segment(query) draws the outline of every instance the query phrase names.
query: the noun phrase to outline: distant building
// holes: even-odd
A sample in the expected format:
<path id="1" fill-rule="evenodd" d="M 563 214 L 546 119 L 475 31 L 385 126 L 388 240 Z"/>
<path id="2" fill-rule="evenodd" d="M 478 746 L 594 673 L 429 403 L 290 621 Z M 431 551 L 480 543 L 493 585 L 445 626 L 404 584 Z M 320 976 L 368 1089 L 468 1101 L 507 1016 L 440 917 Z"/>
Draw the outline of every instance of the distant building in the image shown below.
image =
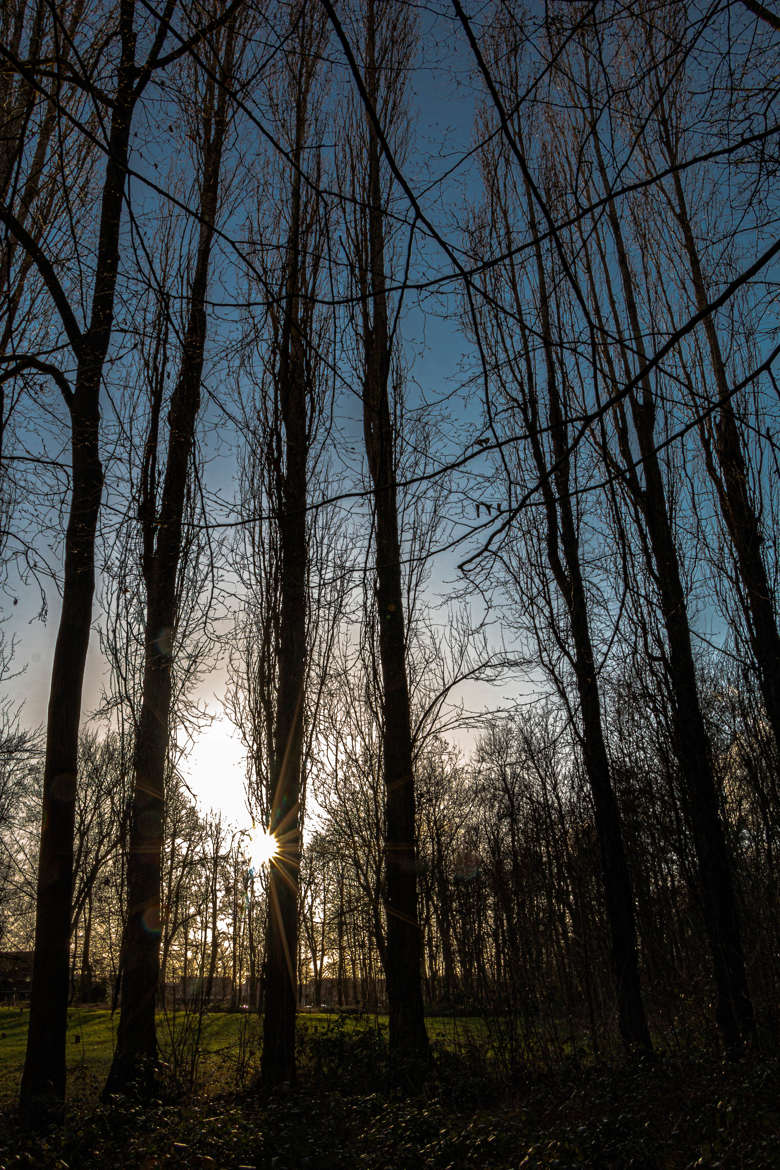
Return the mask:
<path id="1" fill-rule="evenodd" d="M 0 951 L 0 1002 L 13 1003 L 29 999 L 31 989 L 34 953 L 30 951 Z"/>

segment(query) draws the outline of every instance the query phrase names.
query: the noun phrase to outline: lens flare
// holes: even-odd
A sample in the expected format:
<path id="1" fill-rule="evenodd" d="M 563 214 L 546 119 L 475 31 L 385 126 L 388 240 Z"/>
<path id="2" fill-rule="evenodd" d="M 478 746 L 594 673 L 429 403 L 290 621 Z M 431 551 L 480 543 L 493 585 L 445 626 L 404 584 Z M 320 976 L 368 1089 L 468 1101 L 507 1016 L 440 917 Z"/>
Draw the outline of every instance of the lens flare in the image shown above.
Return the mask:
<path id="1" fill-rule="evenodd" d="M 161 932 L 160 912 L 158 906 L 152 906 L 144 910 L 141 917 L 142 928 L 148 933 L 154 935 L 159 935 Z"/>
<path id="2" fill-rule="evenodd" d="M 272 862 L 279 852 L 279 844 L 275 835 L 263 828 L 253 828 L 249 836 L 249 857 L 253 869 L 258 870 Z"/>

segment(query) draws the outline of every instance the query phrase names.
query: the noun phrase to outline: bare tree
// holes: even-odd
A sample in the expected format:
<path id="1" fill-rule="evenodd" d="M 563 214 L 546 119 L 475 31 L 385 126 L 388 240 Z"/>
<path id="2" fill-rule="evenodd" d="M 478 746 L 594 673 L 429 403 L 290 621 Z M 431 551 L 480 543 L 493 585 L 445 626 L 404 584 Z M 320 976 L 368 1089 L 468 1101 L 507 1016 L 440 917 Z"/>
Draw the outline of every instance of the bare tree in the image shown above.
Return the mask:
<path id="1" fill-rule="evenodd" d="M 173 657 L 176 637 L 185 507 L 191 475 L 207 329 L 205 303 L 219 201 L 222 159 L 229 119 L 228 96 L 234 76 L 236 25 L 234 20 L 216 32 L 208 51 L 210 71 L 204 78 L 198 69 L 189 70 L 194 85 L 202 92 L 194 128 L 199 154 L 198 217 L 200 224 L 187 302 L 188 312 L 176 382 L 169 402 L 167 450 L 162 474 L 161 416 L 167 371 L 167 322 L 161 314 L 157 376 L 152 393 L 150 427 L 145 448 L 139 512 L 143 533 L 143 572 L 146 594 L 144 677 L 134 753 L 135 788 L 130 829 L 128 865 L 128 916 L 122 944 L 121 969 L 121 1008 L 116 1050 L 105 1090 L 110 1093 L 135 1085 L 152 1089 L 156 1056 L 155 1008 L 159 979 L 161 862 L 165 767 L 169 749 Z M 158 498 L 158 481 L 162 477 L 162 490 Z"/>
<path id="2" fill-rule="evenodd" d="M 341 192 L 351 200 L 345 215 L 347 259 L 353 269 L 354 287 L 360 299 L 356 328 L 359 378 L 361 383 L 365 447 L 373 493 L 375 538 L 376 609 L 382 686 L 382 753 L 385 799 L 385 897 L 387 940 L 385 961 L 390 1019 L 390 1048 L 399 1056 L 428 1056 L 428 1043 L 423 1014 L 421 979 L 422 946 L 418 912 L 412 732 L 406 660 L 406 643 L 396 480 L 396 437 L 390 401 L 395 343 L 388 292 L 387 213 L 389 190 L 387 177 L 382 173 L 382 150 L 376 122 L 393 138 L 404 131 L 404 77 L 414 46 L 414 27 L 409 15 L 380 0 L 372 0 L 353 14 L 367 107 L 355 97 L 351 115 L 342 125 L 344 168 Z"/>
<path id="3" fill-rule="evenodd" d="M 615 81 L 607 79 L 603 46 L 595 29 L 592 42 L 580 41 L 585 130 L 592 150 L 593 171 L 605 193 L 605 210 L 609 231 L 608 244 L 595 224 L 591 229 L 599 260 L 586 267 L 593 289 L 593 275 L 600 264 L 608 309 L 594 300 L 593 309 L 603 339 L 610 333 L 618 339 L 612 368 L 605 353 L 612 391 L 621 377 L 629 389 L 624 406 L 621 396 L 613 411 L 615 433 L 621 460 L 622 482 L 645 534 L 643 545 L 648 567 L 656 589 L 668 647 L 665 663 L 673 705 L 674 741 L 684 783 L 686 812 L 696 848 L 701 893 L 718 994 L 717 1018 L 726 1047 L 732 1051 L 753 1034 L 753 1012 L 747 989 L 733 873 L 720 814 L 710 746 L 700 704 L 685 588 L 670 502 L 657 440 L 659 403 L 657 379 L 647 373 L 648 359 L 638 289 L 623 225 L 614 198 L 600 122 L 595 76 L 600 69 L 608 91 Z M 631 431 L 641 459 L 641 473 L 637 470 Z"/>
<path id="4" fill-rule="evenodd" d="M 568 375 L 565 347 L 555 312 L 556 287 L 562 278 L 554 247 L 542 245 L 534 194 L 529 177 L 512 173 L 512 155 L 505 143 L 484 153 L 482 167 L 487 199 L 483 214 L 485 239 L 477 242 L 510 259 L 505 266 L 493 269 L 485 300 L 496 309 L 482 312 L 482 344 L 492 373 L 488 425 L 495 427 L 491 411 L 501 415 L 503 426 L 525 435 L 531 457 L 529 471 L 503 463 L 509 473 L 506 493 L 523 492 L 529 477 L 541 484 L 543 519 L 533 512 L 525 522 L 525 536 L 516 555 L 510 548 L 499 557 L 518 601 L 527 613 L 538 605 L 544 612 L 532 622 L 537 637 L 539 656 L 566 704 L 573 709 L 595 811 L 621 1035 L 627 1047 L 652 1048 L 640 988 L 633 892 L 604 734 L 583 547 L 583 517 L 572 496 L 576 483 L 588 473 L 573 454 L 571 417 L 576 410 Z M 495 35 L 493 79 L 509 94 L 521 89 L 520 63 L 511 50 L 511 28 Z M 526 265 L 514 257 L 522 230 L 531 238 L 533 260 Z M 511 132 L 525 156 L 527 120 L 516 116 L 511 123 Z M 544 578 L 526 588 L 528 574 Z M 532 551 L 537 543 L 545 547 L 545 558 Z M 551 573 L 555 591 L 543 582 Z M 567 667 L 573 675 L 573 684 L 564 676 Z M 565 622 L 557 615 L 562 600 Z"/>
<path id="5" fill-rule="evenodd" d="M 326 39 L 324 15 L 312 0 L 300 0 L 279 9 L 282 19 L 279 48 L 262 84 L 279 153 L 260 168 L 252 230 L 253 272 L 250 287 L 262 297 L 266 309 L 261 319 L 247 319 L 245 352 L 238 397 L 245 443 L 240 509 L 248 518 L 234 561 L 242 592 L 242 613 L 236 624 L 239 642 L 231 657 L 231 687 L 228 706 L 248 751 L 248 800 L 254 816 L 277 841 L 268 872 L 268 908 L 263 988 L 262 1078 L 269 1085 L 293 1080 L 295 1073 L 295 1020 L 298 973 L 298 877 L 308 758 L 316 717 L 318 679 L 313 677 L 315 646 L 321 651 L 327 639 L 319 629 L 328 608 L 318 580 L 334 551 L 325 543 L 319 557 L 321 517 L 308 513 L 323 442 L 319 432 L 329 386 L 322 349 L 327 343 L 328 321 L 317 304 L 323 271 L 327 209 L 320 197 L 323 95 L 321 65 Z"/>
<path id="6" fill-rule="evenodd" d="M 120 246 L 120 221 L 126 181 L 132 113 L 160 56 L 173 3 L 169 3 L 145 65 L 136 66 L 135 0 L 123 0 L 118 9 L 116 87 L 110 105 L 106 175 L 101 201 L 92 303 L 88 324 L 82 330 L 50 258 L 5 203 L 0 206 L 0 218 L 36 266 L 59 315 L 61 326 L 77 362 L 73 389 L 56 368 L 49 371 L 63 390 L 71 421 L 72 493 L 67 531 L 61 616 L 55 649 L 48 716 L 36 924 L 36 943 L 27 1049 L 20 1099 L 23 1112 L 30 1122 L 59 1107 L 65 1092 L 65 1037 L 68 984 L 74 810 L 82 684 L 89 637 L 94 586 L 94 540 L 103 482 L 99 448 L 99 402 L 102 373 L 111 335 Z"/>

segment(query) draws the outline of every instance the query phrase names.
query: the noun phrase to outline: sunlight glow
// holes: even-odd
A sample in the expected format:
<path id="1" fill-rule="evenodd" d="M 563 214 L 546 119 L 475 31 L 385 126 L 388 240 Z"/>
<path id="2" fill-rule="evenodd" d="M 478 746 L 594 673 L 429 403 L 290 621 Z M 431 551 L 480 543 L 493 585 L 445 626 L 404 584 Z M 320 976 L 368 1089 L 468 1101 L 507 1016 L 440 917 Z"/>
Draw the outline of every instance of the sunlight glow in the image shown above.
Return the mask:
<path id="1" fill-rule="evenodd" d="M 249 855 L 252 867 L 257 870 L 270 863 L 279 853 L 279 844 L 277 838 L 264 827 L 253 828 L 249 836 Z"/>

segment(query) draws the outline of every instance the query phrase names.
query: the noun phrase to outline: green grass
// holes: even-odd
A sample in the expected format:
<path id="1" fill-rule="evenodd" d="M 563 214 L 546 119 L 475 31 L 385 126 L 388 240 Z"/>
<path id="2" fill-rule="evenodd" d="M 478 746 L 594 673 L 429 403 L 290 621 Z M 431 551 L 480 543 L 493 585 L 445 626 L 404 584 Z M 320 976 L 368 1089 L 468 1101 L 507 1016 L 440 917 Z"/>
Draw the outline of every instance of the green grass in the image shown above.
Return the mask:
<path id="1" fill-rule="evenodd" d="M 197 1017 L 180 1011 L 175 1014 L 158 1013 L 158 1041 L 172 1080 L 187 1081 L 190 1075 L 200 1091 L 217 1092 L 249 1084 L 257 1071 L 261 1029 L 257 1013 L 205 1013 L 198 1033 Z M 76 1007 L 69 1010 L 67 1040 L 67 1077 L 69 1098 L 96 1099 L 107 1077 L 114 1046 L 118 1015 L 98 1007 Z M 26 1008 L 0 1007 L 0 1106 L 7 1106 L 17 1095 L 25 1053 L 28 1013 Z M 337 1034 L 355 1035 L 375 1031 L 386 1037 L 387 1016 L 304 1012 L 298 1016 L 299 1043 L 305 1046 L 318 1040 L 329 1044 Z M 488 1039 L 484 1021 L 474 1018 L 430 1017 L 426 1022 L 431 1041 L 458 1051 L 465 1047 L 487 1046 Z"/>
<path id="2" fill-rule="evenodd" d="M 67 1042 L 67 1071 L 71 1092 L 79 1096 L 91 1095 L 96 1081 L 107 1073 L 113 1051 L 114 1029 L 110 1012 L 101 1009 L 90 1008 L 69 1010 Z M 6 1103 L 17 1094 L 24 1059 L 28 1020 L 28 1009 L 1 1007 L 0 1012 L 0 1103 Z"/>
<path id="3" fill-rule="evenodd" d="M 158 1036 L 163 1058 L 174 1076 L 178 1073 L 181 1078 L 194 1066 L 196 1084 L 218 1090 L 239 1084 L 252 1073 L 259 1044 L 259 1022 L 255 1014 L 221 1013 L 205 1014 L 199 1034 L 195 1018 L 179 1011 L 175 1017 L 158 1012 Z M 69 1010 L 67 1037 L 67 1077 L 69 1098 L 97 1098 L 108 1073 L 114 1048 L 118 1015 L 104 1009 L 89 1007 L 77 1007 Z M 17 1094 L 24 1059 L 28 1020 L 28 1009 L 0 1007 L 0 1105 L 7 1105 Z M 246 1063 L 246 1070 L 239 1067 L 241 1060 Z"/>

